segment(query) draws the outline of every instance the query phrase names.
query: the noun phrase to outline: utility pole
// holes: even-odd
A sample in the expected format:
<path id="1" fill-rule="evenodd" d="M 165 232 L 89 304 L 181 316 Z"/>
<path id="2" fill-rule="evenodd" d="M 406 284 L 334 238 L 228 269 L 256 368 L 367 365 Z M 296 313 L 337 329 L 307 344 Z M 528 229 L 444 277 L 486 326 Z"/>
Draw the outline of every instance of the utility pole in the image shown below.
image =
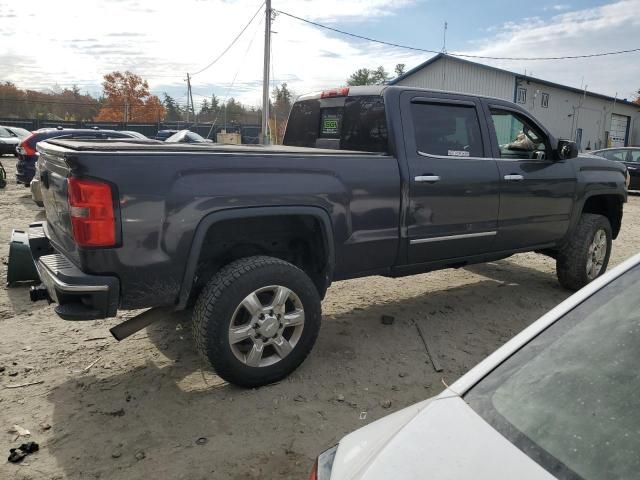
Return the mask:
<path id="1" fill-rule="evenodd" d="M 189 122 L 190 106 L 191 91 L 190 76 L 188 72 L 187 73 L 187 97 L 186 116 L 186 120 L 187 124 Z"/>
<path id="2" fill-rule="evenodd" d="M 192 93 L 192 89 L 191 87 L 189 74 L 187 74 L 188 88 L 188 92 L 192 111 L 196 124 L 197 124 L 198 119 L 196 115 L 194 103 Z"/>
<path id="3" fill-rule="evenodd" d="M 262 113 L 262 144 L 269 144 L 268 130 L 269 112 L 269 82 L 270 60 L 271 23 L 271 17 L 272 13 L 271 4 L 271 0 L 266 0 L 265 5 L 265 29 L 264 52 L 263 92 Z"/>

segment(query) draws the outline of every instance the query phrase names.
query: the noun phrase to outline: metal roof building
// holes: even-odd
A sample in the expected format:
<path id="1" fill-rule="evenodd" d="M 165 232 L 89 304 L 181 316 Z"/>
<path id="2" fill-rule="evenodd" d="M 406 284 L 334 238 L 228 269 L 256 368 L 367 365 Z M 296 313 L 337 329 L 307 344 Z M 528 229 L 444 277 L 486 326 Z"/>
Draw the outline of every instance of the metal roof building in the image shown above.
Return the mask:
<path id="1" fill-rule="evenodd" d="M 392 84 L 475 94 L 500 98 L 520 104 L 530 112 L 557 137 L 575 140 L 581 150 L 621 146 L 640 145 L 640 105 L 632 102 L 563 85 L 470 61 L 440 53 L 390 82 Z"/>

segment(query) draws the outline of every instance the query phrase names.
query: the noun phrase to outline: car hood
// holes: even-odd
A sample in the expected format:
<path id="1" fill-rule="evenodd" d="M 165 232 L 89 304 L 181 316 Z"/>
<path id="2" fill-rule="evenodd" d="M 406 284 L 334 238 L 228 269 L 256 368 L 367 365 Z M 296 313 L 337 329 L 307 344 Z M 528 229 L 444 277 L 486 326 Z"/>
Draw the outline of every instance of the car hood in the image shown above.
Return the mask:
<path id="1" fill-rule="evenodd" d="M 341 440 L 334 462 L 331 480 L 458 480 L 468 478 L 476 480 L 493 480 L 501 478 L 516 478 L 520 480 L 551 480 L 555 478 L 523 453 L 481 418 L 457 395 L 440 397 L 408 407 L 352 433 Z"/>
<path id="2" fill-rule="evenodd" d="M 18 145 L 19 142 L 20 144 L 21 139 L 13 137 L 2 137 L 4 138 L 0 138 L 0 143 Z"/>
<path id="3" fill-rule="evenodd" d="M 613 170 L 617 170 L 624 174 L 626 167 L 620 162 L 608 159 L 589 153 L 581 153 L 574 159 L 569 160 L 574 163 L 582 170 L 592 170 L 596 169 Z"/>

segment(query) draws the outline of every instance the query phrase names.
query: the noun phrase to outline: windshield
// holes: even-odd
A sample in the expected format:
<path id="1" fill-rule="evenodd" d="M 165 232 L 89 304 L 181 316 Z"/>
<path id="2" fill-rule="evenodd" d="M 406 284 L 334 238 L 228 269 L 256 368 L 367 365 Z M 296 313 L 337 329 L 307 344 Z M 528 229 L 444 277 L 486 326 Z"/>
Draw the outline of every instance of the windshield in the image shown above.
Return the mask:
<path id="1" fill-rule="evenodd" d="M 388 137 L 384 101 L 380 95 L 373 95 L 306 100 L 296 102 L 291 110 L 283 142 L 284 145 L 317 148 L 327 148 L 388 153 Z"/>
<path id="2" fill-rule="evenodd" d="M 8 129 L 16 135 L 17 137 L 22 138 L 26 137 L 26 136 L 30 135 L 30 132 L 25 129 L 18 127 L 9 127 Z"/>
<path id="3" fill-rule="evenodd" d="M 165 140 L 168 143 L 196 143 L 207 142 L 203 137 L 196 133 L 188 130 L 182 130 L 172 135 Z"/>
<path id="4" fill-rule="evenodd" d="M 611 480 L 637 478 L 640 466 L 640 378 L 637 371 L 640 359 L 640 267 L 635 267 L 588 299 L 551 326 L 496 369 L 469 392 L 464 398 L 475 411 L 525 453 L 559 479 Z"/>

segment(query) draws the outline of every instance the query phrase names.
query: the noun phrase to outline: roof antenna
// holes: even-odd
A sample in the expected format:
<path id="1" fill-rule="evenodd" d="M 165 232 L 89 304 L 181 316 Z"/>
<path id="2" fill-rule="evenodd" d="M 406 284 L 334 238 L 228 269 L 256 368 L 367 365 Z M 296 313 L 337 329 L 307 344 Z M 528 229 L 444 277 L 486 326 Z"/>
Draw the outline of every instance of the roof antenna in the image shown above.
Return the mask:
<path id="1" fill-rule="evenodd" d="M 442 53 L 445 54 L 447 53 L 446 46 L 446 39 L 448 23 L 445 20 L 444 24 L 443 35 L 443 42 Z"/>

